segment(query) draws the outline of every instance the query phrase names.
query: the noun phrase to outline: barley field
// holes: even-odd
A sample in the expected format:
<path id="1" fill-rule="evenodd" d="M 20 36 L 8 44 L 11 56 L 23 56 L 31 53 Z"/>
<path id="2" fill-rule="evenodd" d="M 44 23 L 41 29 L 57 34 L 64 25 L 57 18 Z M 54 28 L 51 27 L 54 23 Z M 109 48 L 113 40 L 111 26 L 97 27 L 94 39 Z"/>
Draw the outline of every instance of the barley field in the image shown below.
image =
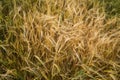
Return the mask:
<path id="1" fill-rule="evenodd" d="M 0 80 L 120 80 L 120 5 L 120 0 L 0 0 Z"/>

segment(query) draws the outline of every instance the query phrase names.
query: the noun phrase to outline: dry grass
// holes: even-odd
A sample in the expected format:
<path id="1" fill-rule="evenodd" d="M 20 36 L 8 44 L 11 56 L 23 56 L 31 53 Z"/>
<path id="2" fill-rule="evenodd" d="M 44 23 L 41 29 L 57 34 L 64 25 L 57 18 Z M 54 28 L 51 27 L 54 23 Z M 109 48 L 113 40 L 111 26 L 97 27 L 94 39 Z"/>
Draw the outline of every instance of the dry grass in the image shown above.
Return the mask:
<path id="1" fill-rule="evenodd" d="M 8 9 L 10 10 L 6 15 L 6 17 L 1 18 L 0 31 L 0 79 L 3 80 L 119 80 L 120 78 L 120 29 L 119 18 L 116 17 L 112 18 L 106 19 L 106 14 L 103 7 L 99 5 L 101 4 L 96 0 L 36 0 L 33 2 L 29 2 L 33 0 L 22 0 L 18 1 L 14 0 L 11 1 L 13 9 Z M 4 10 L 3 8 L 3 12 L 5 12 Z"/>

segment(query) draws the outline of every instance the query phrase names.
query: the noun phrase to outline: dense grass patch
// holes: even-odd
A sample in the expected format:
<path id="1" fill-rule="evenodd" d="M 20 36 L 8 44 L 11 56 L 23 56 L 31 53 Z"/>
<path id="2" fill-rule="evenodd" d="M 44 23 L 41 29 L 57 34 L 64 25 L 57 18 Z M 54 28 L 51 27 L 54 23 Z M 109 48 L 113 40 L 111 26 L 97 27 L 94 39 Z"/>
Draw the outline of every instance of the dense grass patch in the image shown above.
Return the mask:
<path id="1" fill-rule="evenodd" d="M 4 0 L 0 2 L 0 59 L 0 79 L 3 80 L 119 80 L 120 78 L 120 29 L 119 18 L 114 15 L 109 15 L 110 11 L 110 9 L 106 9 L 103 2 L 96 0 Z M 115 13 L 120 14 L 117 7 Z M 117 3 L 115 4 L 112 3 L 112 5 L 117 5 Z M 110 16 L 108 19 L 108 15 Z M 106 4 L 109 2 L 104 3 Z"/>

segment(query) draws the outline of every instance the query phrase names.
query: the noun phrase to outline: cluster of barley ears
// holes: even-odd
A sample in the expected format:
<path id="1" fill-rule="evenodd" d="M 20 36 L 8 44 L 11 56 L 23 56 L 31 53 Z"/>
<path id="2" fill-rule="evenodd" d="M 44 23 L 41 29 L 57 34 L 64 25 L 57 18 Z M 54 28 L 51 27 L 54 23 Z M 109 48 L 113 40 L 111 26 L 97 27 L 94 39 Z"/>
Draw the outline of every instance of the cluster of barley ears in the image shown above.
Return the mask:
<path id="1" fill-rule="evenodd" d="M 20 1 L 14 0 L 9 0 L 7 1 L 1 1 L 1 6 L 0 8 L 3 14 L 0 18 L 0 75 L 0 79 L 3 80 L 119 80 L 120 78 L 120 29 L 119 18 L 115 17 L 111 18 L 106 18 L 106 15 L 104 7 L 103 8 L 98 0 L 18 0 Z"/>

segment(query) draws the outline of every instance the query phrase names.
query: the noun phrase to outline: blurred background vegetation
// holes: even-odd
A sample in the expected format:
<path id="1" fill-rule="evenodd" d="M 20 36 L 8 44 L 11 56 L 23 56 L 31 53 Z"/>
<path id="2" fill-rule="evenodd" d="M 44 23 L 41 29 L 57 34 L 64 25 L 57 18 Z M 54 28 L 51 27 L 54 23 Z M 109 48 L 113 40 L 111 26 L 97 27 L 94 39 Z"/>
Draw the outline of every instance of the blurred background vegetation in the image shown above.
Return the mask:
<path id="1" fill-rule="evenodd" d="M 103 5 L 105 8 L 106 12 L 109 17 L 116 16 L 120 17 L 120 0 L 98 0 L 101 1 Z"/>

